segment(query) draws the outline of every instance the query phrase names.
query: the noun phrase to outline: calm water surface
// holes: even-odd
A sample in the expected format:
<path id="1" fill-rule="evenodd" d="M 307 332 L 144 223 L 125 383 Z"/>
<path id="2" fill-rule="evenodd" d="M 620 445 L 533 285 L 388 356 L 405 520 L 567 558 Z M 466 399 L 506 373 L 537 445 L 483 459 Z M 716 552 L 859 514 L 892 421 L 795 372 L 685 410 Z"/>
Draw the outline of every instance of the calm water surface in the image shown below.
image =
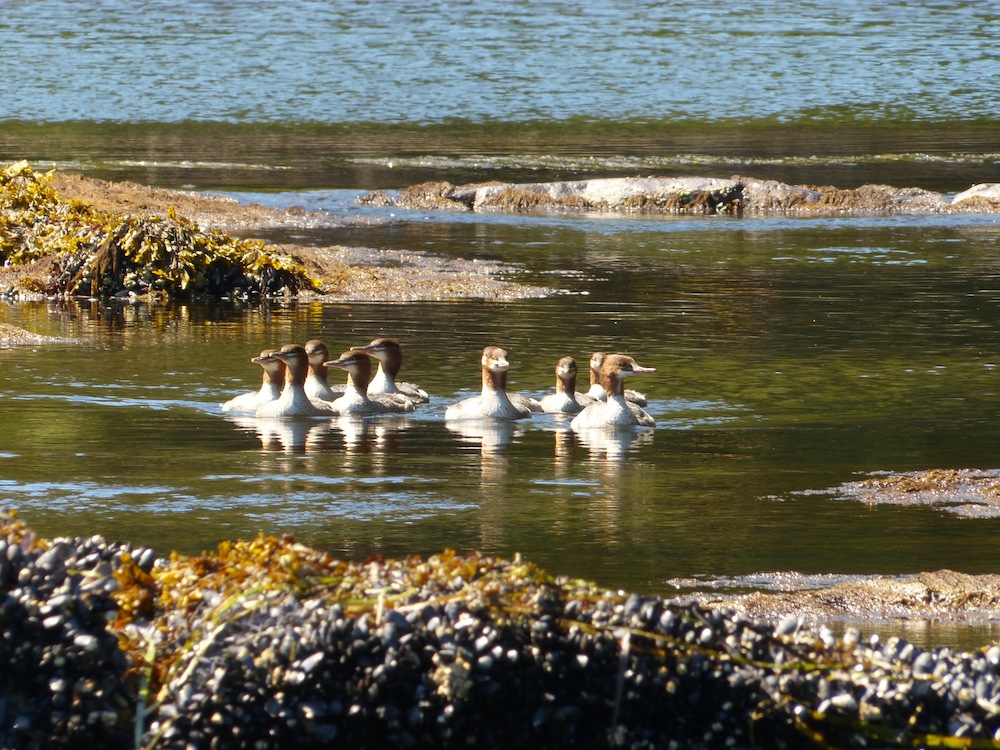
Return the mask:
<path id="1" fill-rule="evenodd" d="M 0 353 L 0 496 L 43 534 L 103 535 L 193 553 L 230 538 L 283 532 L 351 558 L 473 548 L 506 556 L 519 552 L 551 570 L 645 593 L 674 593 L 683 585 L 762 586 L 791 570 L 819 582 L 841 575 L 906 574 L 939 568 L 995 573 L 1000 512 L 986 504 L 971 513 L 940 505 L 872 506 L 844 498 L 834 488 L 875 471 L 998 466 L 999 228 L 996 216 L 779 219 L 470 216 L 370 211 L 353 202 L 359 193 L 424 181 L 537 180 L 644 174 L 756 177 L 846 187 L 875 182 L 955 193 L 977 182 L 1000 182 L 996 66 L 1000 17 L 991 3 L 729 3 L 721 10 L 671 3 L 340 3 L 90 2 L 25 0 L 3 3 L 0 19 L 0 162 L 29 158 L 35 165 L 170 187 L 224 191 L 248 200 L 332 211 L 338 227 L 267 234 L 271 240 L 397 248 L 511 263 L 513 279 L 562 291 L 542 299 L 508 303 L 182 305 L 163 307 L 81 301 L 5 305 L 1 319 L 66 341 Z M 265 424 L 225 417 L 217 404 L 260 382 L 250 357 L 267 347 L 320 336 L 334 352 L 385 333 L 402 338 L 407 356 L 404 373 L 430 391 L 434 401 L 406 419 Z M 658 428 L 617 441 L 576 435 L 549 415 L 506 429 L 457 428 L 443 421 L 444 405 L 477 389 L 479 350 L 498 343 L 512 354 L 512 386 L 539 396 L 551 387 L 556 359 L 622 349 L 658 371 L 643 381 Z M 913 640 L 955 640 L 948 628 L 927 624 Z"/>

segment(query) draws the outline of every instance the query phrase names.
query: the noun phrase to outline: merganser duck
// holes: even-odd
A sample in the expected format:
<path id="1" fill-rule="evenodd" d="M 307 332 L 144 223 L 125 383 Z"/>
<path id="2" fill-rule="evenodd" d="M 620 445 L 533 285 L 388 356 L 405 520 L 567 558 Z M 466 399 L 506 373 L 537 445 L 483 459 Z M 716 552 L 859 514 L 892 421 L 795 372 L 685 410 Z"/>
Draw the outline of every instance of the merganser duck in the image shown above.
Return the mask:
<path id="1" fill-rule="evenodd" d="M 445 419 L 467 419 L 484 418 L 519 419 L 531 417 L 532 409 L 527 405 L 514 403 L 506 390 L 507 374 L 510 367 L 506 351 L 498 347 L 488 346 L 483 351 L 481 359 L 482 375 L 482 390 L 479 396 L 468 398 L 448 406 L 445 413 Z"/>
<path id="2" fill-rule="evenodd" d="M 595 400 L 586 394 L 576 392 L 577 366 L 574 358 L 566 356 L 560 359 L 555 367 L 556 383 L 556 391 L 547 395 L 540 399 L 540 403 L 544 411 L 548 413 L 577 413 Z"/>
<path id="3" fill-rule="evenodd" d="M 351 350 L 341 354 L 337 360 L 329 361 L 326 365 L 346 370 L 349 375 L 349 381 L 344 394 L 330 405 L 341 415 L 359 415 L 413 412 L 415 408 L 414 402 L 401 394 L 383 394 L 369 395 L 368 388 L 371 377 L 371 357 L 363 350 Z"/>
<path id="4" fill-rule="evenodd" d="M 345 385 L 331 387 L 328 382 L 328 370 L 326 363 L 330 358 L 329 350 L 321 340 L 309 340 L 304 346 L 308 359 L 309 367 L 304 387 L 309 398 L 330 402 L 334 401 L 344 393 Z"/>
<path id="5" fill-rule="evenodd" d="M 606 400 L 602 402 L 595 402 L 583 409 L 572 421 L 570 427 L 575 430 L 599 427 L 640 426 L 654 427 L 656 422 L 641 407 L 626 400 L 624 394 L 624 378 L 633 375 L 655 372 L 654 368 L 640 367 L 632 357 L 618 354 L 609 354 L 604 357 L 600 367 L 600 380 L 605 390 Z"/>
<path id="6" fill-rule="evenodd" d="M 263 368 L 263 376 L 261 388 L 257 391 L 241 394 L 227 401 L 221 405 L 221 410 L 225 412 L 255 412 L 260 405 L 279 398 L 285 382 L 285 366 L 283 362 L 273 356 L 274 350 L 269 349 L 261 352 L 259 356 L 252 358 L 250 362 L 258 364 Z"/>
<path id="7" fill-rule="evenodd" d="M 402 351 L 398 340 L 391 338 L 376 338 L 366 346 L 354 347 L 358 351 L 362 351 L 376 358 L 379 362 L 377 371 L 368 386 L 368 395 L 400 393 L 416 403 L 425 403 L 429 401 L 429 395 L 417 385 L 405 382 L 398 382 L 394 379 L 398 374 L 402 364 Z"/>
<path id="8" fill-rule="evenodd" d="M 602 401 L 606 400 L 606 394 L 605 389 L 600 380 L 600 370 L 601 364 L 608 353 L 604 352 L 594 352 L 591 357 L 590 364 L 590 387 L 586 395 L 595 400 Z M 645 394 L 629 389 L 625 389 L 624 394 L 625 399 L 630 402 L 642 407 L 647 405 L 647 400 Z"/>
<path id="9" fill-rule="evenodd" d="M 308 356 L 302 345 L 288 344 L 272 355 L 285 364 L 287 373 L 285 385 L 278 399 L 262 404 L 256 411 L 256 417 L 328 416 L 339 414 L 330 403 L 314 399 L 310 399 L 305 390 L 308 367 Z"/>

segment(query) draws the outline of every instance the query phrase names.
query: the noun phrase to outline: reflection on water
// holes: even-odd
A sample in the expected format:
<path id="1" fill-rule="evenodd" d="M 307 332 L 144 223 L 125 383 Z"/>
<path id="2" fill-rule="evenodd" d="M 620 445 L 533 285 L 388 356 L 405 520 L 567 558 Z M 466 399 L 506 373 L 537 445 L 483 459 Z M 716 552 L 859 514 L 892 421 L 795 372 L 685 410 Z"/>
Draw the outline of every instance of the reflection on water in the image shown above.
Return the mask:
<path id="1" fill-rule="evenodd" d="M 651 443 L 653 436 L 653 429 L 628 429 L 594 428 L 580 431 L 576 433 L 581 444 L 588 449 L 591 459 L 619 462 L 625 460 L 630 450 L 640 445 Z"/>
<path id="2" fill-rule="evenodd" d="M 510 443 L 519 432 L 523 433 L 524 427 L 518 422 L 501 419 L 484 418 L 480 419 L 448 420 L 444 425 L 463 442 L 480 446 L 484 456 L 503 452 L 504 448 Z"/>
<path id="3" fill-rule="evenodd" d="M 289 453 L 309 453 L 323 450 L 326 446 L 331 427 L 328 420 L 320 421 L 306 418 L 290 418 L 239 416 L 227 416 L 226 418 L 242 430 L 254 432 L 260 441 L 262 450 Z"/>

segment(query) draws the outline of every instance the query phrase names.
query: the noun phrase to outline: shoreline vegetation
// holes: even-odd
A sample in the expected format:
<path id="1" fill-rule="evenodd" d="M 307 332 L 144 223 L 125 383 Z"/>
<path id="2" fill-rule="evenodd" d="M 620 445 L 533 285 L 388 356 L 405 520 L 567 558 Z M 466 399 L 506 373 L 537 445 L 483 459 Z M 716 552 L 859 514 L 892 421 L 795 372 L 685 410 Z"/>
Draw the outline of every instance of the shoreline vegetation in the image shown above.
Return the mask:
<path id="1" fill-rule="evenodd" d="M 774 622 L 745 617 L 730 610 L 611 591 L 582 580 L 551 576 L 529 562 L 447 551 L 431 556 L 344 562 L 286 537 L 227 542 L 202 555 L 157 557 L 153 551 L 100 538 L 40 538 L 12 511 L 0 512 L 0 659 L 0 744 L 13 748 L 356 747 L 458 748 L 705 747 L 991 746 L 1000 732 L 1000 645 L 961 654 L 946 648 L 925 650 L 894 636 L 883 641 L 849 626 L 841 636 L 789 614 Z"/>

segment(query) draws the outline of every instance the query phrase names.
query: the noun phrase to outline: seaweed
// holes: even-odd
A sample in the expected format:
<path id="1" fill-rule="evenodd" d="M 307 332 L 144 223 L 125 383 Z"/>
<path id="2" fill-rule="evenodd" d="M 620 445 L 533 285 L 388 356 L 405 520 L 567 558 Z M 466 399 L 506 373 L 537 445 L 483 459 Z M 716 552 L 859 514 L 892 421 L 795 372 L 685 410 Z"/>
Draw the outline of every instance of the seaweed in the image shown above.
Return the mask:
<path id="1" fill-rule="evenodd" d="M 202 229 L 171 209 L 166 216 L 143 217 L 102 212 L 83 202 L 65 199 L 53 185 L 53 172 L 39 173 L 24 160 L 0 169 L 0 263 L 18 266 L 54 257 L 53 267 L 42 290 L 46 293 L 104 297 L 154 294 L 180 298 L 294 294 L 302 290 L 318 290 L 319 282 L 308 275 L 304 267 L 260 240 L 235 238 L 224 232 Z"/>

